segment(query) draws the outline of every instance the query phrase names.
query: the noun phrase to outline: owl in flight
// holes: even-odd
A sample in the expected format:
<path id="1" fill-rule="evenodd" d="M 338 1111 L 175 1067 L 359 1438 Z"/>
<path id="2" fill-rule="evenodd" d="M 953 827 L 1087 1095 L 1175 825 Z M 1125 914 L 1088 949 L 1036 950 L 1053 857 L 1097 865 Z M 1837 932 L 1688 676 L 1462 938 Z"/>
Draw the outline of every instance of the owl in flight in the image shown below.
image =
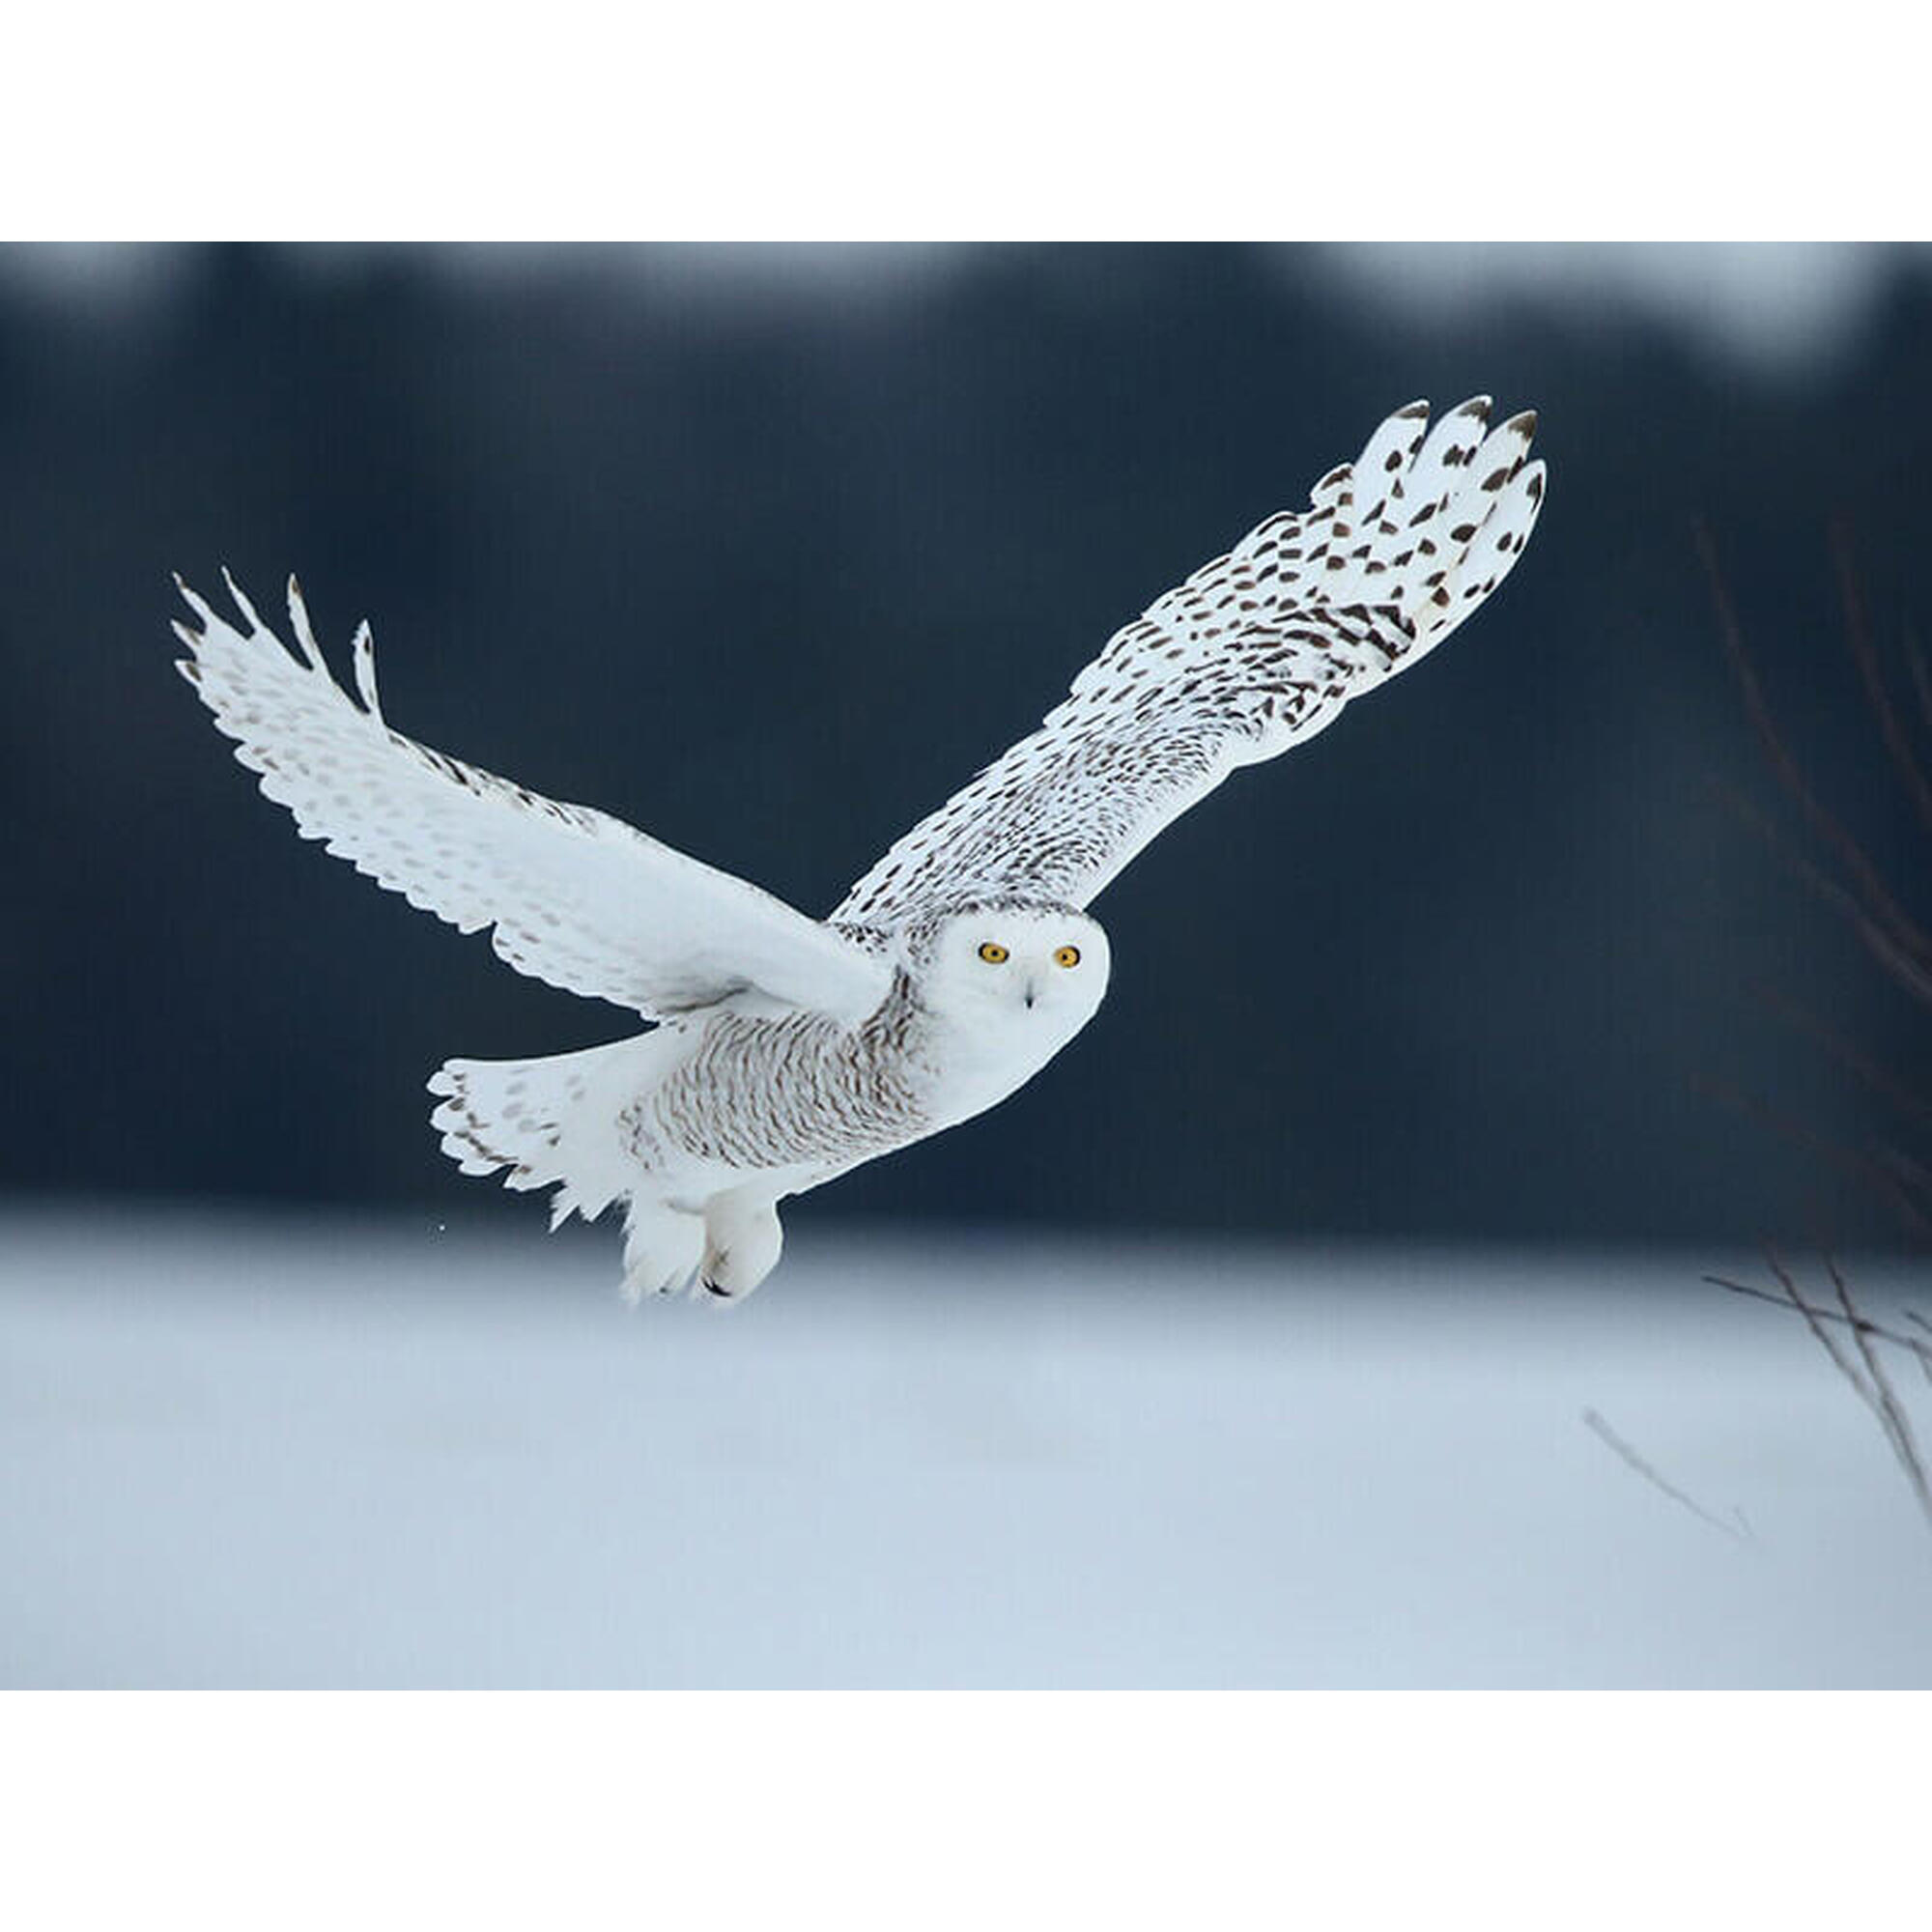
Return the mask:
<path id="1" fill-rule="evenodd" d="M 191 654 L 179 665 L 269 798 L 291 809 L 301 834 L 467 933 L 492 925 L 495 951 L 523 974 L 636 1010 L 653 1028 L 589 1050 L 522 1061 L 449 1060 L 430 1081 L 443 1151 L 470 1175 L 503 1169 L 510 1188 L 555 1187 L 551 1225 L 626 1202 L 626 1293 L 674 1293 L 695 1280 L 719 1298 L 749 1294 L 780 1259 L 780 1202 L 992 1107 L 1027 1082 L 1094 1017 L 1109 982 L 1109 941 L 1084 908 L 1159 831 L 1241 766 L 1269 759 L 1329 724 L 1346 702 L 1429 653 L 1496 587 L 1524 548 L 1544 497 L 1544 465 L 1528 462 L 1533 412 L 1490 427 L 1489 399 L 1471 399 L 1430 427 L 1428 405 L 1415 402 L 1382 422 L 1357 460 L 1323 476 L 1305 510 L 1276 513 L 1116 634 L 1040 725 L 899 839 L 820 922 L 593 809 L 551 800 L 403 737 L 383 717 L 366 622 L 351 645 L 359 704 L 329 674 L 294 579 L 287 589 L 294 655 L 223 572 L 242 631 L 180 583 L 202 628 L 174 625 Z"/>

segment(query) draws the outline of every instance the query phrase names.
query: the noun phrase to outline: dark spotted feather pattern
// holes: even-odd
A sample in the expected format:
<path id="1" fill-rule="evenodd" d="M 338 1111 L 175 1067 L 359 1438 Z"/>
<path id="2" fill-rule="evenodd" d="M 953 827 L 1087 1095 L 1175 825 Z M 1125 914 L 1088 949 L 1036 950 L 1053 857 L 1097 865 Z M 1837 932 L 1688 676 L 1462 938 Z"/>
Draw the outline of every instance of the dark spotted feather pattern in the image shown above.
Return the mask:
<path id="1" fill-rule="evenodd" d="M 1536 418 L 1526 412 L 1491 430 L 1489 398 L 1474 398 L 1447 413 L 1430 434 L 1427 404 L 1416 403 L 1386 419 L 1357 460 L 1321 478 L 1306 510 L 1275 514 L 1118 633 L 1038 728 L 898 841 L 849 893 L 832 920 L 860 927 L 891 927 L 929 907 L 1002 895 L 1087 904 L 1158 832 L 1240 766 L 1272 757 L 1329 724 L 1345 703 L 1428 654 L 1495 588 L 1520 555 L 1542 505 L 1544 465 L 1526 460 Z"/>

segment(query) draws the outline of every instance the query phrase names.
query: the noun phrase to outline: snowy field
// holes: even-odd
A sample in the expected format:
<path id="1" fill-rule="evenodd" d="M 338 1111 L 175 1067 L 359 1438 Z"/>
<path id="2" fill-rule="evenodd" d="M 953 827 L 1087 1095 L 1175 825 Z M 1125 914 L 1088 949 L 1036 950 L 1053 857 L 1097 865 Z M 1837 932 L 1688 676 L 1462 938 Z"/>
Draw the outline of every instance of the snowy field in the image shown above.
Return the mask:
<path id="1" fill-rule="evenodd" d="M 16 1214 L 0 1223 L 0 1681 L 10 1686 L 1932 1686 L 1932 1542 L 1874 1425 L 1793 1318 L 1700 1285 L 1702 1267 L 1748 1268 L 1736 1254 L 1641 1262 L 882 1236 L 800 1215 L 781 1273 L 744 1306 L 620 1305 L 612 1234 L 498 1238 L 470 1231 Z M 1634 1473 L 1581 1421 L 1590 1408 L 1717 1518 L 1742 1509 L 1751 1535 L 1726 1535 Z M 1875 1313 L 1909 1286 L 1860 1272 Z M 1924 1383 L 1906 1364 L 1897 1384 L 1924 1416 Z"/>

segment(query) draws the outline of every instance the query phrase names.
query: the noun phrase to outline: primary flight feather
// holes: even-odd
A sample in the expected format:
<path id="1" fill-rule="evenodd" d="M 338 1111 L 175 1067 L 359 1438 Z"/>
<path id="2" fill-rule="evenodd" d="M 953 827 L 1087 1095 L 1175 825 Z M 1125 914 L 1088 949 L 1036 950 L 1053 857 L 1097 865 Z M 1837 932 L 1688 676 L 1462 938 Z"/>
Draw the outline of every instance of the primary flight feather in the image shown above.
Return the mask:
<path id="1" fill-rule="evenodd" d="M 294 579 L 287 591 L 293 653 L 223 573 L 241 628 L 182 583 L 199 627 L 174 626 L 192 654 L 179 664 L 269 797 L 290 809 L 301 834 L 465 932 L 490 927 L 496 952 L 518 971 L 656 1020 L 652 1030 L 584 1052 L 515 1062 L 449 1061 L 431 1081 L 443 1149 L 469 1174 L 504 1170 L 511 1187 L 556 1186 L 552 1224 L 626 1201 L 626 1292 L 674 1293 L 694 1281 L 726 1299 L 753 1290 L 780 1258 L 779 1201 L 991 1107 L 1031 1078 L 1094 1015 L 1107 985 L 1109 946 L 1085 907 L 1159 831 L 1240 766 L 1272 757 L 1329 724 L 1344 704 L 1431 651 L 1494 589 L 1521 554 L 1542 503 L 1545 466 L 1527 459 L 1536 418 L 1525 412 L 1492 429 L 1488 398 L 1473 398 L 1431 425 L 1422 402 L 1389 416 L 1356 461 L 1323 476 L 1305 510 L 1275 514 L 1115 635 L 1041 724 L 892 846 L 823 922 L 588 807 L 558 803 L 418 744 L 385 723 L 367 625 L 355 634 L 355 698 L 329 674 Z"/>

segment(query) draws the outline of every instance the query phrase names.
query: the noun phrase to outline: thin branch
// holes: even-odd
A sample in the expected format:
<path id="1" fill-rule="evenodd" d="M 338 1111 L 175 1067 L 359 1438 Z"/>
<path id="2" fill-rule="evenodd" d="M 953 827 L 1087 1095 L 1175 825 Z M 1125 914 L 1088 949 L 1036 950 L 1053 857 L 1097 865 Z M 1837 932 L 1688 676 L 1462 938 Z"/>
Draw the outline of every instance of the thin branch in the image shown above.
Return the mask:
<path id="1" fill-rule="evenodd" d="M 1873 1342 L 1874 1338 L 1906 1348 L 1932 1376 L 1932 1347 L 1873 1322 L 1857 1306 L 1841 1271 L 1828 1255 L 1826 1263 L 1838 1301 L 1837 1311 L 1809 1303 L 1776 1253 L 1767 1247 L 1767 1261 L 1783 1293 L 1777 1295 L 1717 1276 L 1705 1277 L 1717 1286 L 1799 1312 L 1810 1333 L 1880 1425 L 1881 1431 L 1906 1477 L 1928 1526 L 1932 1528 L 1932 1484 L 1909 1416 L 1898 1397 Z M 1849 1329 L 1859 1356 L 1857 1363 L 1841 1349 L 1827 1323 L 1837 1322 Z M 1917 1313 L 1908 1312 L 1908 1319 L 1932 1329 Z"/>
<path id="2" fill-rule="evenodd" d="M 1932 1385 L 1932 1350 L 1914 1344 L 1920 1369 L 1928 1383 Z M 1916 1310 L 1908 1309 L 1903 1312 L 1906 1319 L 1932 1334 L 1932 1322 Z"/>
<path id="3" fill-rule="evenodd" d="M 1921 1341 L 1880 1323 L 1860 1312 L 1851 1323 L 1868 1335 L 1881 1339 L 1911 1352 L 1932 1372 L 1932 1342 Z M 1749 1298 L 1760 1300 L 1780 1308 L 1792 1306 L 1787 1294 L 1774 1293 L 1760 1287 L 1715 1275 L 1704 1275 L 1703 1279 L 1710 1284 Z M 1812 1312 L 1824 1321 L 1843 1323 L 1849 1319 L 1839 1313 L 1826 1308 L 1814 1308 Z M 1915 1311 L 1907 1310 L 1904 1318 L 1932 1331 L 1932 1324 Z"/>
<path id="4" fill-rule="evenodd" d="M 1713 781 L 1719 797 L 1764 839 L 1767 845 L 1796 877 L 1843 915 L 1880 965 L 1918 1001 L 1932 1005 L 1932 972 L 1904 952 L 1890 935 L 1882 930 L 1854 893 L 1797 851 L 1771 819 L 1746 795 L 1721 781 Z"/>
<path id="5" fill-rule="evenodd" d="M 1924 1201 L 1928 1208 L 1932 1208 L 1932 1171 L 1924 1163 L 1889 1145 L 1878 1145 L 1873 1150 L 1872 1158 L 1890 1175 L 1902 1192 L 1912 1194 Z"/>
<path id="6" fill-rule="evenodd" d="M 1792 1026 L 1811 1036 L 1847 1069 L 1906 1113 L 1932 1116 L 1932 1097 L 1913 1091 L 1807 1009 L 1766 984 L 1754 984 L 1750 990 L 1755 999 Z"/>
<path id="7" fill-rule="evenodd" d="M 1932 1237 L 1932 1218 L 1892 1172 L 1871 1153 L 1830 1140 L 1787 1115 L 1751 1098 L 1728 1083 L 1701 1075 L 1693 1080 L 1693 1088 L 1727 1105 L 1794 1145 L 1818 1154 L 1887 1202 L 1907 1225 L 1921 1236 Z"/>
<path id="8" fill-rule="evenodd" d="M 1582 1411 L 1582 1422 L 1630 1467 L 1667 1496 L 1718 1530 L 1739 1542 L 1752 1542 L 1747 1522 L 1739 1515 L 1741 1523 L 1729 1521 L 1712 1513 L 1666 1480 L 1592 1407 Z"/>
<path id="9" fill-rule="evenodd" d="M 1800 881 L 1846 918 L 1876 961 L 1916 998 L 1932 1006 L 1932 959 L 1925 931 L 1894 897 L 1861 842 L 1814 793 L 1776 726 L 1739 621 L 1709 527 L 1699 519 L 1693 534 L 1714 602 L 1721 643 L 1740 686 L 1747 714 L 1779 782 L 1815 834 L 1835 853 L 1842 878 L 1795 849 L 1769 816 L 1726 786 L 1719 789 Z M 1932 1321 L 1916 1310 L 1905 1310 L 1905 1321 L 1928 1339 L 1886 1327 L 1864 1316 L 1833 1257 L 1824 1257 L 1837 1307 L 1811 1303 L 1773 1247 L 1764 1254 L 1779 1293 L 1711 1274 L 1705 1279 L 1733 1293 L 1797 1311 L 1818 1347 L 1876 1420 L 1928 1526 L 1932 1528 L 1932 1479 L 1908 1412 L 1899 1400 L 1878 1343 L 1904 1349 L 1932 1384 Z M 1932 833 L 1932 780 L 1889 691 L 1859 580 L 1848 527 L 1834 519 L 1829 532 L 1847 645 L 1894 774 L 1909 795 L 1924 829 Z M 1920 1233 L 1932 1233 L 1932 1167 L 1888 1144 L 1867 1151 L 1842 1148 L 1732 1092 L 1732 1103 L 1880 1189 Z M 1932 1110 L 1884 1067 L 1815 1017 L 1762 991 L 1859 1078 L 1918 1120 Z M 1902 641 L 1921 724 L 1932 729 L 1932 679 L 1916 637 L 1908 629 Z M 1652 1475 L 1633 1452 L 1625 1460 Z"/>
<path id="10" fill-rule="evenodd" d="M 1772 1251 L 1767 1249 L 1767 1259 L 1790 1305 L 1800 1312 L 1812 1335 L 1840 1373 L 1868 1406 L 1876 1405 L 1876 1393 L 1859 1368 L 1839 1346 L 1825 1323 L 1827 1312 L 1813 1307 L 1804 1296 L 1793 1278 Z M 1844 1318 L 1856 1329 L 1857 1316 L 1848 1312 Z"/>
<path id="11" fill-rule="evenodd" d="M 1925 656 L 1915 633 L 1907 626 L 1902 635 L 1903 648 L 1913 685 L 1927 727 L 1932 729 L 1932 672 L 1928 672 Z"/>
<path id="12" fill-rule="evenodd" d="M 1901 908 L 1857 839 L 1814 795 L 1773 720 L 1756 669 L 1743 639 L 1742 630 L 1708 526 L 1699 519 L 1694 528 L 1695 542 L 1709 580 L 1723 647 L 1741 686 L 1747 715 L 1783 786 L 1822 837 L 1837 849 L 1872 914 L 1890 929 L 1892 937 L 1907 950 L 1932 961 L 1932 939 Z"/>
<path id="13" fill-rule="evenodd" d="M 1828 1256 L 1825 1262 L 1841 1307 L 1850 1324 L 1873 1392 L 1869 1403 L 1912 1488 L 1928 1525 L 1932 1528 L 1932 1486 L 1907 1412 L 1900 1403 L 1868 1334 L 1862 1329 L 1848 1287 L 1834 1262 Z"/>
<path id="14" fill-rule="evenodd" d="M 1830 540 L 1843 608 L 1846 640 L 1895 771 L 1913 800 L 1927 830 L 1932 832 L 1932 786 L 1910 743 L 1884 682 L 1853 558 L 1849 530 L 1842 519 L 1833 519 L 1830 527 Z"/>

